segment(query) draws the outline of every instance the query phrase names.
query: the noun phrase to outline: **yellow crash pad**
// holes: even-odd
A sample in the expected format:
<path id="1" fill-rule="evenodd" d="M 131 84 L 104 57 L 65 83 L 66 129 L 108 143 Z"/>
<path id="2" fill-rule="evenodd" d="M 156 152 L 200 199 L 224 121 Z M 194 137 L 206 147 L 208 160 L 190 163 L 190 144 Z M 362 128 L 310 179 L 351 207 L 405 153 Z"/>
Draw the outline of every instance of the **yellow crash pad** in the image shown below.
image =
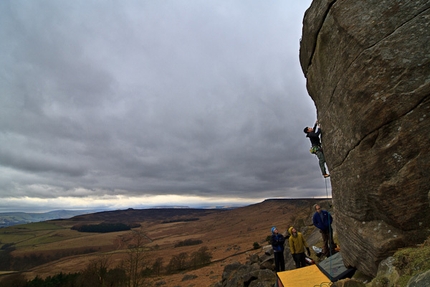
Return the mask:
<path id="1" fill-rule="evenodd" d="M 330 282 L 331 282 L 326 275 L 323 274 L 316 264 L 296 269 L 280 272 L 277 273 L 278 281 L 278 287 L 304 287 L 325 286 L 329 286 Z"/>

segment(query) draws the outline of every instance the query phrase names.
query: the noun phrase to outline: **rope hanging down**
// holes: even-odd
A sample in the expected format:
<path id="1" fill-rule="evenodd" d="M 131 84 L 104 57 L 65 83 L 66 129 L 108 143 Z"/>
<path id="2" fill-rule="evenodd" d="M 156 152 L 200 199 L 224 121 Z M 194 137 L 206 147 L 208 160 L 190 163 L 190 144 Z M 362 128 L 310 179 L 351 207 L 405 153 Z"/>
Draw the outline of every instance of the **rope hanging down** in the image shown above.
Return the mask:
<path id="1" fill-rule="evenodd" d="M 325 180 L 326 196 L 327 199 L 331 198 L 332 200 L 331 184 L 329 187 L 328 184 L 329 180 L 330 182 L 330 178 L 326 177 L 328 178 L 324 178 Z M 329 188 L 330 190 L 330 196 L 329 193 Z M 331 208 L 331 205 L 330 206 Z"/>
<path id="2" fill-rule="evenodd" d="M 330 256 L 329 260 L 330 264 L 330 276 L 333 277 L 332 270 L 332 252 L 334 248 L 334 246 L 332 246 L 332 244 L 334 241 L 333 237 L 333 233 L 331 229 L 331 223 L 330 219 L 331 215 L 330 212 L 328 212 L 329 216 L 328 215 L 329 225 L 329 252 Z"/>

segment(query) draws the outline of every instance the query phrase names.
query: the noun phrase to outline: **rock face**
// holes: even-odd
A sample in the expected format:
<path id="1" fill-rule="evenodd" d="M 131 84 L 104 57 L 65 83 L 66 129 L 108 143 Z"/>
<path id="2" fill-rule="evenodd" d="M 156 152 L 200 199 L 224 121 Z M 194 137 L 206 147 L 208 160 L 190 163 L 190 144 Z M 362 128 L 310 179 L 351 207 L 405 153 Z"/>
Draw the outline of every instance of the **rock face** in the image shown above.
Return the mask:
<path id="1" fill-rule="evenodd" d="M 314 2 L 306 12 L 303 22 L 303 32 L 300 49 L 300 62 L 307 81 L 307 89 L 317 108 L 319 121 L 323 132 L 322 142 L 331 177 L 333 200 L 336 212 L 335 224 L 345 263 L 371 276 L 375 276 L 379 262 L 390 255 L 398 248 L 422 242 L 430 233 L 430 75 L 430 0 L 397 0 L 339 1 L 319 0 Z"/>

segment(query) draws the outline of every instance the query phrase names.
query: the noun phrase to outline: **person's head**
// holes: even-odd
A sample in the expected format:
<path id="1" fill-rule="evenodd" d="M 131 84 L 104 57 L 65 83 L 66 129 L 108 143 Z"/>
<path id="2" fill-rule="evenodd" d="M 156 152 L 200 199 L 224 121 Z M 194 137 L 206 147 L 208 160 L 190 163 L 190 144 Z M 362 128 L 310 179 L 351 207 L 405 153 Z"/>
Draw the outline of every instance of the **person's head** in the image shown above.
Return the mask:
<path id="1" fill-rule="evenodd" d="M 305 127 L 304 129 L 304 133 L 306 133 L 306 134 L 313 131 L 313 128 L 309 127 Z"/>
<path id="2" fill-rule="evenodd" d="M 274 225 L 271 229 L 272 234 L 277 234 L 278 232 L 277 228 L 276 228 Z"/>
<path id="3" fill-rule="evenodd" d="M 316 211 L 316 212 L 321 213 L 321 209 L 320 205 L 316 204 L 315 203 L 314 207 Z"/>
<path id="4" fill-rule="evenodd" d="M 292 225 L 288 230 L 291 236 L 297 236 L 297 231 Z"/>

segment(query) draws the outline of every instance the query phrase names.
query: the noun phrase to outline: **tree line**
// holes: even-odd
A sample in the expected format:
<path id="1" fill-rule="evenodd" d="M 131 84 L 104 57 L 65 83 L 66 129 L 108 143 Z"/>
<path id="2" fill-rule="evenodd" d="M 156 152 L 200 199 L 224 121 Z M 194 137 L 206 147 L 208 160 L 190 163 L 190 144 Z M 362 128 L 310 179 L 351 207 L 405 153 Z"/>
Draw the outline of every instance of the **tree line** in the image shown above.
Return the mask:
<path id="1" fill-rule="evenodd" d="M 176 248 L 177 247 L 187 246 L 198 245 L 202 243 L 203 243 L 203 241 L 199 239 L 187 239 L 182 241 L 181 241 L 177 243 L 176 243 L 174 247 Z"/>
<path id="2" fill-rule="evenodd" d="M 123 223 L 102 223 L 98 224 L 92 224 L 80 225 L 76 225 L 71 228 L 72 230 L 76 230 L 80 232 L 88 232 L 103 233 L 114 232 L 131 230 L 131 226 Z"/>
<path id="3" fill-rule="evenodd" d="M 46 254 L 33 254 L 22 256 L 13 256 L 12 253 L 16 249 L 14 244 L 9 244 L 2 247 L 0 251 L 0 270 L 7 271 L 20 271 L 27 270 L 34 267 L 57 260 L 65 257 L 78 255 L 83 254 L 87 254 L 96 252 L 97 250 L 93 248 L 88 248 L 80 250 L 72 249 L 59 251 L 54 253 Z"/>
<path id="4" fill-rule="evenodd" d="M 135 287 L 148 286 L 148 279 L 152 276 L 158 276 L 162 274 L 170 274 L 186 270 L 199 268 L 210 263 L 213 256 L 206 245 L 191 254 L 185 252 L 172 256 L 169 262 L 165 266 L 163 258 L 159 257 L 154 260 L 150 259 L 149 254 L 144 247 L 144 234 L 134 231 L 134 237 L 133 244 L 128 245 L 127 256 L 116 266 L 111 268 L 112 264 L 109 256 L 102 256 L 98 259 L 91 262 L 80 272 L 69 274 L 60 273 L 43 279 L 39 277 L 27 281 L 24 276 L 19 273 L 5 277 L 0 283 L 1 287 L 106 287 Z"/>

